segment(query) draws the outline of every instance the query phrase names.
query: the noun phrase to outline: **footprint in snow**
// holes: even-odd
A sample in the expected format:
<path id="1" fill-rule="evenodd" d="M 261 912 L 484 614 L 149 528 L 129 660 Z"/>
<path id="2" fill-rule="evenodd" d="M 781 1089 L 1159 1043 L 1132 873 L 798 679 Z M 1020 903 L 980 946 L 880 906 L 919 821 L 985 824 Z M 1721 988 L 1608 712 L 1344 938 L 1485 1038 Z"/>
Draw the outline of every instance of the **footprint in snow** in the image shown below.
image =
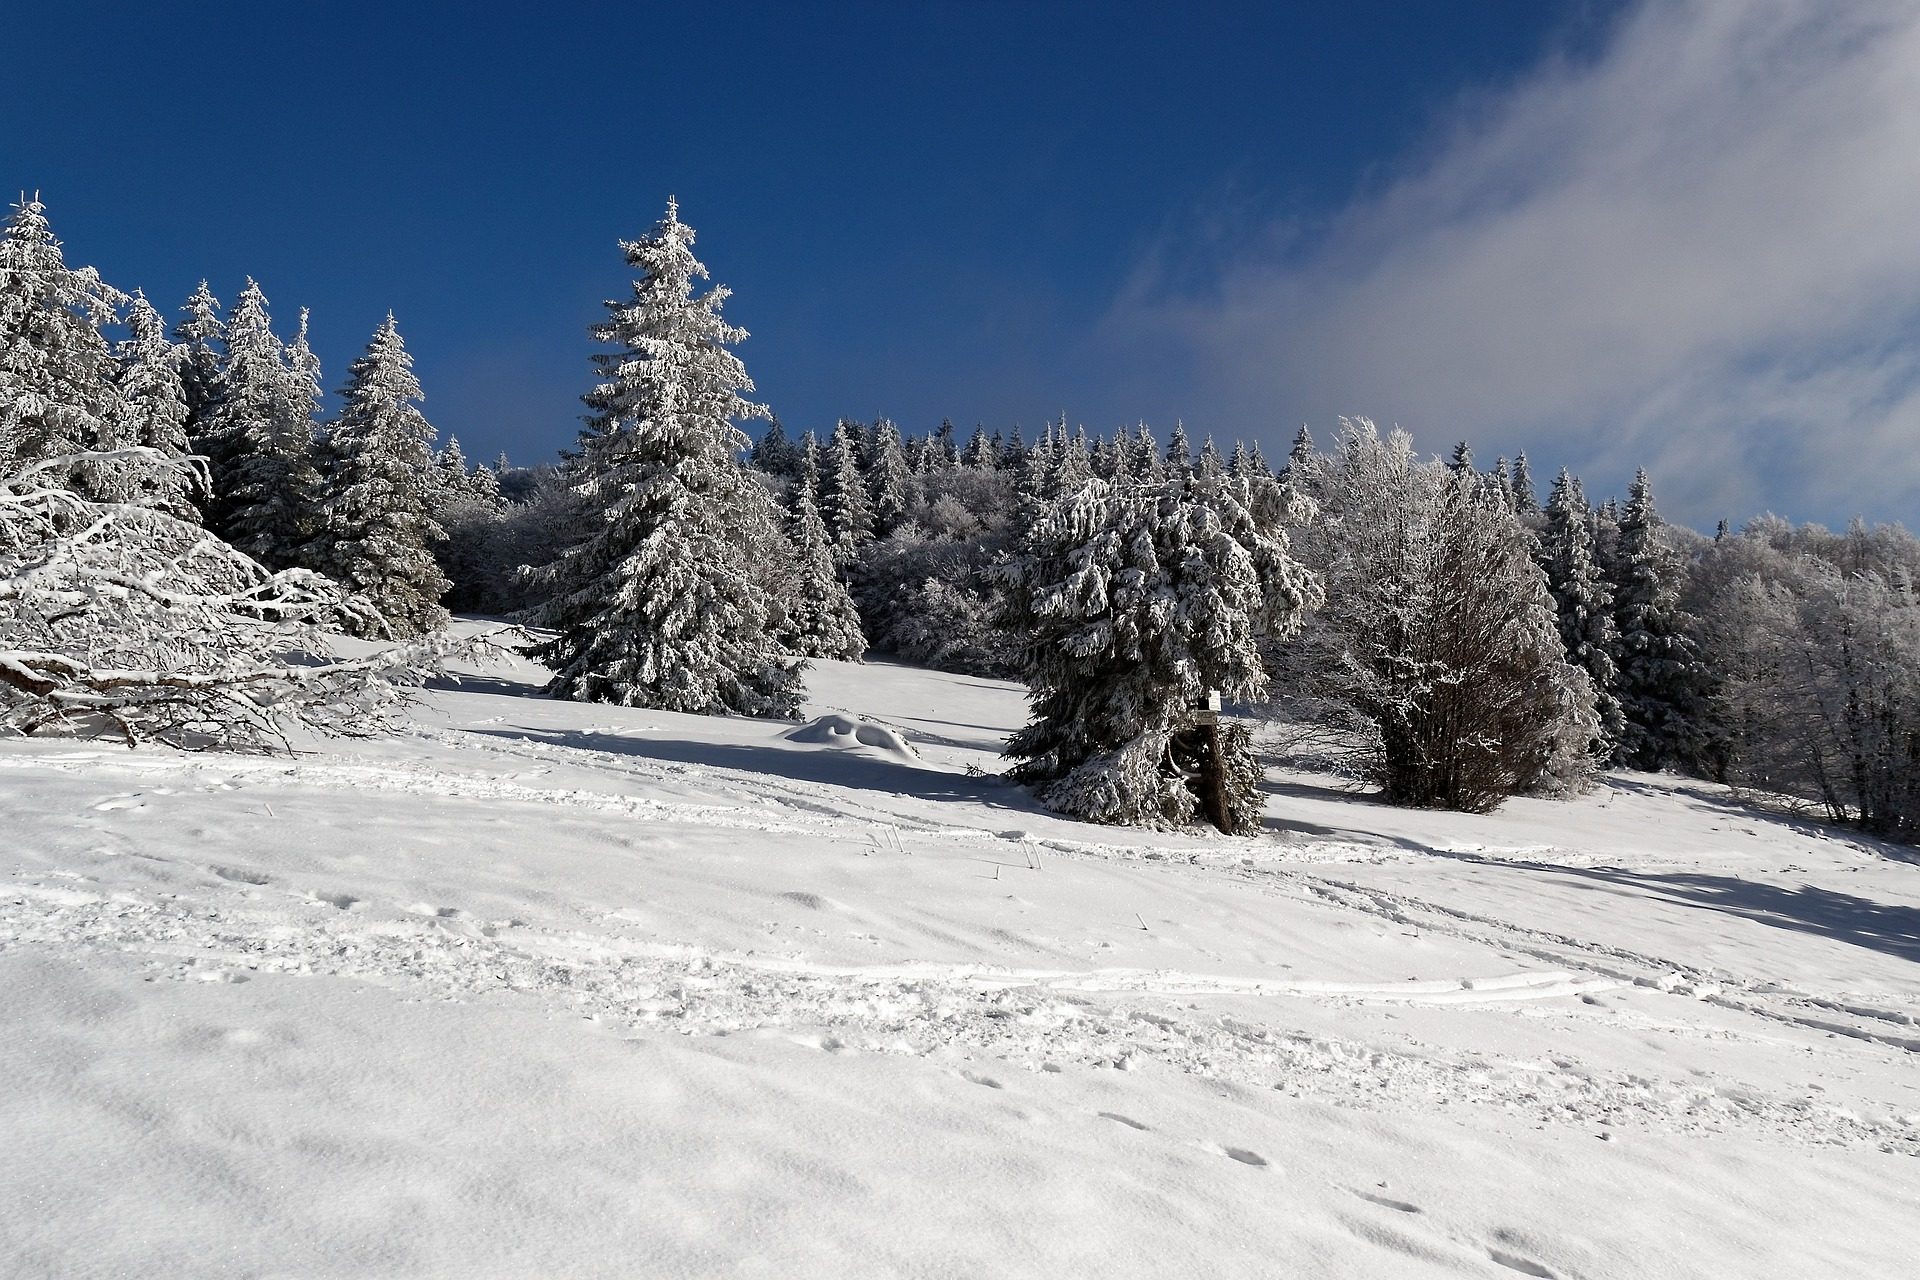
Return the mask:
<path id="1" fill-rule="evenodd" d="M 1258 1168 L 1268 1167 L 1270 1162 L 1255 1152 L 1246 1149 L 1234 1147 L 1223 1147 L 1222 1152 L 1228 1157 L 1243 1164 Z"/>
<path id="2" fill-rule="evenodd" d="M 1497 1264 L 1523 1275 L 1534 1277 L 1538 1280 L 1557 1280 L 1555 1273 L 1545 1267 L 1526 1258 L 1497 1249 L 1489 1249 L 1489 1258 Z"/>
<path id="3" fill-rule="evenodd" d="M 105 798 L 89 806 L 92 811 L 105 812 L 145 808 L 145 800 L 142 793 L 124 793 Z"/>
<path id="4" fill-rule="evenodd" d="M 961 1077 L 969 1082 L 989 1088 L 999 1090 L 1003 1088 L 1000 1082 L 986 1075 L 970 1071 L 961 1071 Z"/>
<path id="5" fill-rule="evenodd" d="M 1099 1117 L 1111 1120 L 1138 1131 L 1151 1131 L 1150 1126 L 1123 1115 L 1116 1113 L 1103 1111 L 1098 1113 Z"/>
<path id="6" fill-rule="evenodd" d="M 336 894 L 318 894 L 314 895 L 316 901 L 330 905 L 342 911 L 348 911 L 360 904 L 361 900 L 349 894 L 340 893 Z"/>
<path id="7" fill-rule="evenodd" d="M 1424 1212 L 1419 1206 L 1403 1201 L 1363 1191 L 1352 1191 L 1354 1195 L 1373 1204 L 1407 1214 L 1419 1214 Z"/>
<path id="8" fill-rule="evenodd" d="M 263 873 L 247 869 L 215 866 L 208 869 L 216 876 L 230 882 L 264 887 L 272 882 L 270 877 Z"/>

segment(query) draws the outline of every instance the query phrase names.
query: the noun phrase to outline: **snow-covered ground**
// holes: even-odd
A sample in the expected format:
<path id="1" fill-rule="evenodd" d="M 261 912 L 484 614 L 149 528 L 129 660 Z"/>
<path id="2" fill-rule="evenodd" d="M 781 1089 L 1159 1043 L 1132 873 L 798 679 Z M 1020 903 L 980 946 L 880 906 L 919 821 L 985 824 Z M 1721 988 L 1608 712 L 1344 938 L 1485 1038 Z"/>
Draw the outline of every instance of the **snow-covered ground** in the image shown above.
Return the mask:
<path id="1" fill-rule="evenodd" d="M 0 742 L 0 1274 L 24 1276 L 1117 1276 L 1852 1277 L 1920 1274 L 1920 872 L 1900 851 L 1748 811 L 1702 783 L 1624 774 L 1574 804 L 1519 801 L 1490 816 L 1400 812 L 1343 795 L 1312 776 L 1275 776 L 1266 837 L 1237 841 L 1092 828 L 1047 817 L 994 775 L 997 743 L 1025 711 L 1016 687 L 899 667 L 816 664 L 809 716 L 855 716 L 804 727 L 541 701 L 525 665 L 427 694 L 413 730 L 390 741 L 313 743 L 297 759 L 187 755 L 72 742 Z"/>

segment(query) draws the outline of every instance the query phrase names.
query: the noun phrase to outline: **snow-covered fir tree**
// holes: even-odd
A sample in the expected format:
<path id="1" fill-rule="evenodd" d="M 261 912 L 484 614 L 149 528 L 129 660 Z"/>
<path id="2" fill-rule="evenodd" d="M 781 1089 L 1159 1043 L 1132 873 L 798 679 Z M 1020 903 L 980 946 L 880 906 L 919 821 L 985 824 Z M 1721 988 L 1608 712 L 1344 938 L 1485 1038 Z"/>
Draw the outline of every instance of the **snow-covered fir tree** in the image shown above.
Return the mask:
<path id="1" fill-rule="evenodd" d="M 95 496 L 119 496 L 112 468 L 95 459 L 77 459 L 83 453 L 119 447 L 124 422 L 112 352 L 101 328 L 114 322 L 126 297 L 100 281 L 92 267 L 69 268 L 49 225 L 43 204 L 37 198 L 22 198 L 0 234 L 0 470 L 16 469 L 56 457 L 77 458 L 70 471 L 55 482 Z"/>
<path id="2" fill-rule="evenodd" d="M 727 288 L 695 289 L 709 274 L 692 252 L 694 234 L 670 200 L 663 220 L 645 238 L 621 243 L 626 262 L 639 273 L 628 299 L 607 303 L 608 317 L 592 331 L 610 349 L 594 356 L 600 380 L 584 399 L 592 412 L 583 441 L 578 488 L 597 511 L 591 535 L 533 574 L 552 594 L 531 620 L 557 632 L 536 654 L 556 671 L 550 690 L 562 697 L 688 712 L 794 716 L 801 696 L 799 666 L 779 653 L 769 629 L 770 603 L 746 560 L 768 532 L 771 510 L 737 460 L 749 441 L 735 422 L 768 417 L 767 409 L 744 398 L 754 387 L 732 349 L 747 333 L 721 319 Z"/>
<path id="3" fill-rule="evenodd" d="M 1024 464 L 1028 450 L 1020 427 L 1016 424 L 1003 442 L 996 463 L 997 470 L 1016 471 Z"/>
<path id="4" fill-rule="evenodd" d="M 859 613 L 838 572 L 827 529 L 807 485 L 796 483 L 790 496 L 786 531 L 795 553 L 796 579 L 786 593 L 785 617 L 778 629 L 778 640 L 787 651 L 806 657 L 858 660 L 867 648 Z"/>
<path id="5" fill-rule="evenodd" d="M 1193 821 L 1202 804 L 1190 783 L 1188 714 L 1211 691 L 1237 700 L 1255 696 L 1266 683 L 1255 635 L 1287 633 L 1320 598 L 1317 581 L 1291 557 L 1283 525 L 1291 513 L 1286 492 L 1274 482 L 1218 476 L 1176 478 L 1150 485 L 1089 479 L 1053 507 L 1030 533 L 1019 556 L 1002 571 L 1009 586 L 1009 624 L 1019 638 L 1019 662 L 1030 691 L 1033 720 L 1010 740 L 1006 753 L 1022 762 L 1011 776 L 1034 784 L 1041 802 L 1085 821 L 1171 827 Z M 1257 825 L 1259 771 L 1244 729 L 1228 724 L 1219 729 L 1225 770 L 1222 820 L 1239 832 Z"/>
<path id="6" fill-rule="evenodd" d="M 961 466 L 978 471 L 994 470 L 997 465 L 997 452 L 983 424 L 977 423 L 967 444 L 962 451 L 959 460 Z"/>
<path id="7" fill-rule="evenodd" d="M 432 446 L 436 433 L 416 405 L 424 397 L 394 317 L 390 312 L 361 356 L 352 363 L 342 395 L 343 408 L 329 435 L 333 467 L 327 479 L 320 526 L 311 565 L 373 603 L 388 638 L 410 638 L 443 629 L 449 617 L 440 602 L 450 586 L 432 550 L 447 535 L 437 520 L 436 467 Z"/>
<path id="8" fill-rule="evenodd" d="M 1176 478 L 1191 472 L 1193 465 L 1191 445 L 1183 423 L 1177 420 L 1164 453 L 1164 467 L 1168 478 Z"/>
<path id="9" fill-rule="evenodd" d="M 840 419 L 820 463 L 820 509 L 829 531 L 836 560 L 844 566 L 874 537 L 874 512 L 860 457 L 860 425 L 849 419 Z"/>
<path id="10" fill-rule="evenodd" d="M 875 536 L 884 536 L 892 532 L 904 518 L 910 500 L 911 472 L 905 455 L 899 430 L 892 421 L 882 418 L 873 425 L 872 441 L 867 454 L 866 472 L 873 532 Z"/>
<path id="11" fill-rule="evenodd" d="M 193 501 L 198 492 L 197 472 L 189 465 L 182 465 L 191 452 L 187 431 L 188 409 L 182 372 L 182 351 L 169 340 L 164 319 L 140 291 L 135 292 L 127 314 L 129 337 L 117 347 L 118 379 L 125 424 L 120 434 L 129 443 L 149 449 L 169 462 L 158 466 L 150 459 L 137 460 L 129 466 L 130 491 L 126 499 L 166 510 L 182 519 L 197 520 L 200 515 Z"/>
<path id="12" fill-rule="evenodd" d="M 225 328 L 218 299 L 211 293 L 207 280 L 202 280 L 182 308 L 183 317 L 174 329 L 174 337 L 181 349 L 181 377 L 186 401 L 188 435 L 197 453 L 206 454 L 202 441 L 212 408 L 219 395 L 224 353 Z"/>
<path id="13" fill-rule="evenodd" d="M 1471 474 L 1475 472 L 1475 462 L 1473 452 L 1468 442 L 1464 439 L 1456 443 L 1446 465 L 1450 470 L 1462 474 Z"/>
<path id="14" fill-rule="evenodd" d="M 288 350 L 273 333 L 265 295 L 250 277 L 227 322 L 226 353 L 218 396 L 207 433 L 213 474 L 215 527 L 236 547 L 273 569 L 297 565 L 318 528 L 321 477 L 315 462 L 313 367 L 293 368 Z"/>
<path id="15" fill-rule="evenodd" d="M 1130 473 L 1134 479 L 1144 482 L 1156 482 L 1166 477 L 1165 463 L 1158 443 L 1149 425 L 1143 421 L 1137 425 L 1132 447 Z"/>
<path id="16" fill-rule="evenodd" d="M 1612 582 L 1619 659 L 1616 689 L 1625 725 L 1614 758 L 1628 767 L 1653 771 L 1695 759 L 1703 743 L 1705 706 L 1711 679 L 1694 634 L 1694 622 L 1680 608 L 1683 565 L 1663 539 L 1649 479 L 1644 469 L 1637 472 L 1620 522 Z"/>
<path id="17" fill-rule="evenodd" d="M 1561 640 L 1571 662 L 1586 672 L 1594 688 L 1599 725 L 1598 744 L 1604 757 L 1618 744 L 1624 725 L 1618 700 L 1612 692 L 1617 681 L 1618 635 L 1614 625 L 1612 594 L 1594 556 L 1592 513 L 1579 483 L 1564 467 L 1553 485 L 1546 510 L 1547 524 L 1541 538 L 1541 555 L 1553 598 Z"/>
<path id="18" fill-rule="evenodd" d="M 755 441 L 750 454 L 750 462 L 754 467 L 771 475 L 790 478 L 797 473 L 799 458 L 797 446 L 789 439 L 780 420 L 775 416 L 762 435 Z"/>
<path id="19" fill-rule="evenodd" d="M 1226 472 L 1226 462 L 1210 433 L 1204 439 L 1195 462 L 1195 471 L 1206 476 L 1216 476 Z"/>
<path id="20" fill-rule="evenodd" d="M 1523 517 L 1537 515 L 1540 511 L 1536 488 L 1526 454 L 1522 450 L 1513 459 L 1511 482 L 1515 510 Z"/>

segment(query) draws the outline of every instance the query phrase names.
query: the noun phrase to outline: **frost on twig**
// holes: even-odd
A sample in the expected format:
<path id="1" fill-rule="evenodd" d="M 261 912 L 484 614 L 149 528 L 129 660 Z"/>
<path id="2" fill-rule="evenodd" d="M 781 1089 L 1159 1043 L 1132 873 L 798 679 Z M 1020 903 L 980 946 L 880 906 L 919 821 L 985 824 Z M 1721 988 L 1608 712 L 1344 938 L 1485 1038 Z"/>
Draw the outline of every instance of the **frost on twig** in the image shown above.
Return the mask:
<path id="1" fill-rule="evenodd" d="M 367 619 L 368 606 L 322 576 L 301 569 L 274 573 L 197 525 L 151 507 L 91 500 L 58 486 L 79 465 L 135 460 L 157 467 L 180 464 L 151 450 L 137 448 L 46 459 L 0 476 L 0 732 L 112 734 L 131 744 L 156 742 L 187 749 L 281 750 L 293 726 L 356 737 L 381 732 L 410 689 L 435 670 L 458 642 L 442 638 L 349 660 L 332 656 L 322 629 Z"/>

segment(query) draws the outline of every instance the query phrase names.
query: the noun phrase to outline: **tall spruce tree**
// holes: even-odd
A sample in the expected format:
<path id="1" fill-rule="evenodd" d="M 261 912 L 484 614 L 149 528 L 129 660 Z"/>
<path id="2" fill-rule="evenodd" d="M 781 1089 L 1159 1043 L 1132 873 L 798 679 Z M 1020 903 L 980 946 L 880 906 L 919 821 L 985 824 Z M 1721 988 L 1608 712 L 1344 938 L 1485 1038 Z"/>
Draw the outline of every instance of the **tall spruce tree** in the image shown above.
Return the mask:
<path id="1" fill-rule="evenodd" d="M 182 308 L 184 314 L 173 333 L 181 351 L 181 375 L 187 410 L 186 422 L 189 439 L 197 453 L 206 457 L 208 450 L 204 437 L 213 407 L 220 393 L 221 371 L 224 364 L 225 328 L 218 299 L 211 293 L 207 281 L 202 280 Z"/>
<path id="2" fill-rule="evenodd" d="M 226 464 L 213 470 L 215 529 L 236 547 L 273 569 L 300 566 L 307 546 L 318 530 L 321 479 L 316 465 L 313 410 L 316 393 L 309 390 L 315 366 L 296 368 L 290 363 L 290 352 L 273 333 L 265 295 L 250 277 L 227 322 L 227 355 L 209 437 Z"/>
<path id="3" fill-rule="evenodd" d="M 183 351 L 168 339 L 164 318 L 138 290 L 128 310 L 129 337 L 118 346 L 118 378 L 126 424 L 121 434 L 129 443 L 153 450 L 162 457 L 132 467 L 133 490 L 130 500 L 158 508 L 182 519 L 197 520 L 200 514 L 194 504 L 196 472 L 185 461 L 191 451 L 187 433 L 188 406 L 182 372 Z"/>
<path id="4" fill-rule="evenodd" d="M 787 534 L 795 553 L 797 578 L 787 596 L 785 616 L 777 636 L 785 650 L 806 657 L 858 661 L 866 648 L 859 613 L 844 583 L 839 578 L 826 527 L 807 484 L 795 484 L 789 499 Z"/>
<path id="5" fill-rule="evenodd" d="M 899 430 L 891 420 L 881 419 L 874 424 L 872 444 L 868 454 L 867 480 L 871 505 L 873 534 L 879 537 L 887 536 L 904 520 L 910 500 L 911 476 Z"/>
<path id="6" fill-rule="evenodd" d="M 875 532 L 873 507 L 860 459 L 860 424 L 849 419 L 840 419 L 821 461 L 820 507 L 828 528 L 836 561 L 844 566 L 852 561 L 861 548 L 873 540 Z"/>
<path id="7" fill-rule="evenodd" d="M 46 217 L 44 205 L 36 197 L 19 201 L 0 235 L 0 474 L 9 474 L 26 465 L 119 445 L 124 416 L 112 353 L 101 327 L 113 323 L 125 296 L 101 282 L 93 268 L 69 268 Z M 111 468 L 81 463 L 62 476 L 44 478 L 94 497 L 119 497 L 96 490 L 112 486 Z"/>
<path id="8" fill-rule="evenodd" d="M 1524 451 L 1520 451 L 1513 460 L 1511 484 L 1516 512 L 1522 516 L 1538 515 L 1540 511 L 1537 493 L 1527 457 Z"/>
<path id="9" fill-rule="evenodd" d="M 1602 758 L 1610 755 L 1624 728 L 1620 705 L 1613 692 L 1618 680 L 1618 636 L 1613 619 L 1611 591 L 1595 559 L 1592 514 L 1578 480 L 1563 467 L 1552 488 L 1546 512 L 1547 524 L 1541 543 L 1543 561 L 1554 602 L 1561 639 L 1570 661 L 1587 673 L 1594 690 Z"/>
<path id="10" fill-rule="evenodd" d="M 766 408 L 743 398 L 754 386 L 731 348 L 747 335 L 721 318 L 726 286 L 694 291 L 709 272 L 692 254 L 694 234 L 670 200 L 663 220 L 645 237 L 621 244 L 626 263 L 640 273 L 627 300 L 607 303 L 608 318 L 593 328 L 595 338 L 613 349 L 595 355 L 600 381 L 583 399 L 592 411 L 582 445 L 578 490 L 598 508 L 590 535 L 534 574 L 553 593 L 532 619 L 557 633 L 535 652 L 557 672 L 549 689 L 561 697 L 687 712 L 794 716 L 800 699 L 799 668 L 779 654 L 769 630 L 770 603 L 746 560 L 768 531 L 750 525 L 770 518 L 755 484 L 736 461 L 749 443 L 736 421 L 769 417 Z"/>
<path id="11" fill-rule="evenodd" d="M 1169 478 L 1176 478 L 1191 473 L 1193 466 L 1192 449 L 1183 423 L 1177 420 L 1164 455 L 1165 472 Z"/>
<path id="12" fill-rule="evenodd" d="M 415 405 L 424 395 L 391 312 L 360 357 L 352 363 L 342 395 L 343 407 L 330 435 L 333 469 L 328 477 L 321 525 L 311 565 L 367 599 L 381 614 L 379 625 L 388 638 L 410 638 L 443 629 L 449 616 L 440 603 L 450 584 L 434 556 L 433 545 L 447 538 L 434 513 L 444 507 L 436 499 L 437 468 L 432 447 L 436 432 Z"/>
<path id="13" fill-rule="evenodd" d="M 1657 771 L 1695 757 L 1704 743 L 1706 704 L 1712 682 L 1694 634 L 1694 623 L 1679 606 L 1683 571 L 1679 558 L 1664 542 L 1649 480 L 1643 468 L 1636 474 L 1620 524 L 1612 585 L 1619 657 L 1617 688 L 1624 724 L 1615 759 L 1627 767 Z"/>

